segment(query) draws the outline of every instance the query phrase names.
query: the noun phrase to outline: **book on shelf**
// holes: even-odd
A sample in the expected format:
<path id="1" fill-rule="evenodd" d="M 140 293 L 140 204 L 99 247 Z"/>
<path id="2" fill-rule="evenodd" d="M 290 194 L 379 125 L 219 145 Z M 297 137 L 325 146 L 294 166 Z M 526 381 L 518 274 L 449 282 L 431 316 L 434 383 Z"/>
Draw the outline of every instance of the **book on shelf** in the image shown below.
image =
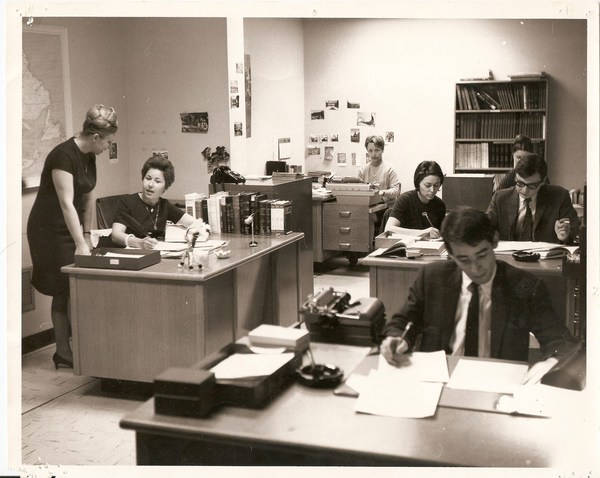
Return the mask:
<path id="1" fill-rule="evenodd" d="M 264 199 L 259 202 L 260 230 L 260 234 L 267 235 L 271 235 L 271 205 L 274 200 Z"/>
<path id="2" fill-rule="evenodd" d="M 510 79 L 512 81 L 516 80 L 533 79 L 544 79 L 546 78 L 546 74 L 543 70 L 538 72 L 528 72 L 516 73 L 507 75 Z"/>
<path id="3" fill-rule="evenodd" d="M 233 234 L 241 234 L 240 205 L 240 197 L 239 193 L 231 196 L 232 200 L 233 206 L 232 205 L 233 213 Z"/>
<path id="4" fill-rule="evenodd" d="M 286 234 L 292 231 L 291 224 L 292 202 L 287 200 L 276 200 L 271 205 L 271 232 L 275 234 Z"/>
<path id="5" fill-rule="evenodd" d="M 250 215 L 250 199 L 251 195 L 256 193 L 244 192 L 239 192 L 240 216 L 240 230 L 242 234 L 249 235 L 251 234 L 251 229 L 250 225 L 245 223 L 245 221 Z"/>
<path id="6" fill-rule="evenodd" d="M 254 198 L 254 208 L 255 214 L 253 219 L 254 225 L 255 234 L 262 234 L 261 229 L 261 221 L 263 221 L 263 218 L 261 218 L 260 202 L 266 200 L 267 200 L 267 195 L 263 193 L 257 193 Z"/>

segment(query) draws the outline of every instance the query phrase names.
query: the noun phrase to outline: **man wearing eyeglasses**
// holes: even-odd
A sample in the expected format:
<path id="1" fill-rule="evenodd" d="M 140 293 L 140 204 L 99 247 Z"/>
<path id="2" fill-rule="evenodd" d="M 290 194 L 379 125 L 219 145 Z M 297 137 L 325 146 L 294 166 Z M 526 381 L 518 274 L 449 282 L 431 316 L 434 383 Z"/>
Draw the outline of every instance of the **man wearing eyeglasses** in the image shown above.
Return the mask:
<path id="1" fill-rule="evenodd" d="M 571 244 L 579 232 L 580 221 L 576 212 L 572 205 L 568 191 L 560 186 L 547 184 L 547 166 L 544 160 L 535 153 L 527 153 L 521 157 L 515 168 L 515 187 L 499 190 L 495 192 L 488 208 L 487 213 L 499 233 L 499 240 L 520 241 L 536 241 L 567 244 Z"/>

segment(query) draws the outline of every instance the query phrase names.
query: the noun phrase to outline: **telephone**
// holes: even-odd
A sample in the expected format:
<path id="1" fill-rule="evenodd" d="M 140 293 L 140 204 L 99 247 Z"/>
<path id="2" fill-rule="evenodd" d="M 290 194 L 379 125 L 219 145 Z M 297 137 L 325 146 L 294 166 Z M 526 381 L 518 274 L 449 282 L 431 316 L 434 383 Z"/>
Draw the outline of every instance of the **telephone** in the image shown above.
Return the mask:
<path id="1" fill-rule="evenodd" d="M 233 183 L 237 184 L 241 183 L 245 183 L 245 178 L 240 174 L 232 170 L 227 166 L 217 166 L 213 171 L 210 181 L 211 184 Z"/>

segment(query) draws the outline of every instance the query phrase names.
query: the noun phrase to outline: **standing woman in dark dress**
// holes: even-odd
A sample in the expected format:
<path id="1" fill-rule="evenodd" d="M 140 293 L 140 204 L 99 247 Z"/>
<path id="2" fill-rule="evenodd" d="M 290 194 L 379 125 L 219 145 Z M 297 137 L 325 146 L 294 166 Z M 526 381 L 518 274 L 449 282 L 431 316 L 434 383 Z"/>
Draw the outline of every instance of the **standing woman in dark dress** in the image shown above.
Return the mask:
<path id="1" fill-rule="evenodd" d="M 96 104 L 87 112 L 82 131 L 54 148 L 48 155 L 43 168 L 39 190 L 28 220 L 27 233 L 33 265 L 33 285 L 40 293 L 52 296 L 51 315 L 56 343 L 56 352 L 53 357 L 55 368 L 60 366 L 73 367 L 73 358 L 69 340 L 70 332 L 69 303 L 69 277 L 60 270 L 62 266 L 73 263 L 75 254 L 88 256 L 91 250 L 90 233 L 93 203 L 92 191 L 96 184 L 96 156 L 110 147 L 117 131 L 117 115 L 113 108 Z"/>

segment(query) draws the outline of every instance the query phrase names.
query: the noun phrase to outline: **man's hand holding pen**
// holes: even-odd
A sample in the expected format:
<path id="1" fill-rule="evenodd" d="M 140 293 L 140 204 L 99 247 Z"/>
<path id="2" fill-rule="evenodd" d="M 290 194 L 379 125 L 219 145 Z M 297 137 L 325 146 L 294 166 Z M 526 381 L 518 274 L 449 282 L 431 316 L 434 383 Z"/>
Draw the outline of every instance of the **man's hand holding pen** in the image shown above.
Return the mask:
<path id="1" fill-rule="evenodd" d="M 380 347 L 381 353 L 389 363 L 396 366 L 400 366 L 404 360 L 404 354 L 409 350 L 409 345 L 405 338 L 407 333 L 413 325 L 413 323 L 409 321 L 406 325 L 400 337 L 387 336 L 382 342 Z"/>

